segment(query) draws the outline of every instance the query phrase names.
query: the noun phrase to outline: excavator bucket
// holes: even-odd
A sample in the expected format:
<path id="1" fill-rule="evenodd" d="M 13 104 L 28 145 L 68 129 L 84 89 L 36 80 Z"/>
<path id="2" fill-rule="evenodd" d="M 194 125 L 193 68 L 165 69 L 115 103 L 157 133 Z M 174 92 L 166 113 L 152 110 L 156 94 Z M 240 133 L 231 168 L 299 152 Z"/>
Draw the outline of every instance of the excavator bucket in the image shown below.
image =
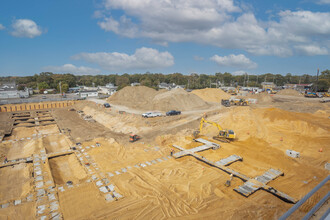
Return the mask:
<path id="1" fill-rule="evenodd" d="M 195 138 L 197 138 L 200 132 L 200 131 L 197 130 L 193 132 L 194 139 Z"/>

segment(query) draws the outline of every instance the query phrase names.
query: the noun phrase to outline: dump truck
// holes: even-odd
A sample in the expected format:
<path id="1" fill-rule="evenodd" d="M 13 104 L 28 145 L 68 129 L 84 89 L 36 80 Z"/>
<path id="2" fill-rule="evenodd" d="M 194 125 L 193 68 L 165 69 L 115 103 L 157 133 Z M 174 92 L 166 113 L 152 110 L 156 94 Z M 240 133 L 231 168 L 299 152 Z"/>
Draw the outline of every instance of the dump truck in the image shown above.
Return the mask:
<path id="1" fill-rule="evenodd" d="M 217 140 L 221 142 L 229 143 L 231 141 L 235 140 L 236 136 L 235 132 L 233 130 L 223 129 L 218 123 L 210 121 L 205 120 L 203 116 L 200 122 L 200 125 L 198 130 L 193 132 L 194 139 L 195 137 L 196 139 L 202 130 L 205 122 L 206 123 L 210 124 L 215 127 L 218 128 L 219 132 L 217 136 L 213 136 L 213 139 Z"/>
<path id="2" fill-rule="evenodd" d="M 226 107 L 230 107 L 231 105 L 229 100 L 227 99 L 222 99 L 221 102 L 222 105 Z"/>

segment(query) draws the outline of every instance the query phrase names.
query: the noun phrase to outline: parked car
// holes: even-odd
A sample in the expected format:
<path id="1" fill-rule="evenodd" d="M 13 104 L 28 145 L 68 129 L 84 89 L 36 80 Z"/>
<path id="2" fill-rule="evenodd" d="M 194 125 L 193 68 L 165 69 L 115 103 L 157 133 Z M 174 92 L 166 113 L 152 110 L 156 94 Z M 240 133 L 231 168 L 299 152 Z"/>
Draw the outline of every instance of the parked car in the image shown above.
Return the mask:
<path id="1" fill-rule="evenodd" d="M 42 96 L 42 99 L 46 99 L 47 97 L 46 96 Z"/>
<path id="2" fill-rule="evenodd" d="M 162 113 L 158 112 L 145 112 L 147 113 L 143 113 L 142 116 L 143 117 L 145 118 L 158 117 L 162 116 Z"/>
<path id="3" fill-rule="evenodd" d="M 103 104 L 105 108 L 110 108 L 111 107 L 109 103 L 105 103 Z"/>
<path id="4" fill-rule="evenodd" d="M 167 112 L 166 115 L 166 116 L 179 115 L 181 114 L 181 111 L 171 110 Z"/>

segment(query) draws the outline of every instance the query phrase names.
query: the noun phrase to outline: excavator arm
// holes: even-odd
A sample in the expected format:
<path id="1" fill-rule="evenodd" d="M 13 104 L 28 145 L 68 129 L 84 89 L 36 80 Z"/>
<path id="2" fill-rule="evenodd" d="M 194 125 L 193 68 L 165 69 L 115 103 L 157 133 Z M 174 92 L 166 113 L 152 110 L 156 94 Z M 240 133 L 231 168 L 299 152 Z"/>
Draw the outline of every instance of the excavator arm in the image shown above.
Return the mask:
<path id="1" fill-rule="evenodd" d="M 200 122 L 199 130 L 196 131 L 195 130 L 193 134 L 195 138 L 197 137 L 202 130 L 205 122 L 206 123 L 211 124 L 213 126 L 217 127 L 219 132 L 219 135 L 215 137 L 224 137 L 230 139 L 235 139 L 235 133 L 231 130 L 229 130 L 229 134 L 227 134 L 227 130 L 223 129 L 219 124 L 215 122 L 205 120 L 202 116 L 202 118 Z M 221 134 L 222 132 L 222 136 Z"/>

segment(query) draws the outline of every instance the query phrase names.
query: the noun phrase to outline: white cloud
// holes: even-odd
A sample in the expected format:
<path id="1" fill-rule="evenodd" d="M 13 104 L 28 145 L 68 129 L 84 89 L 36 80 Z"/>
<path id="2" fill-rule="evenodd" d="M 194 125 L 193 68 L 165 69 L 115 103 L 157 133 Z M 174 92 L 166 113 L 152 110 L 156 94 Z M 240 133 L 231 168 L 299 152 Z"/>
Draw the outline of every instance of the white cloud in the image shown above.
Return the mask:
<path id="1" fill-rule="evenodd" d="M 319 0 L 318 3 L 319 4 L 330 4 L 330 0 Z"/>
<path id="2" fill-rule="evenodd" d="M 82 66 L 78 67 L 72 64 L 65 64 L 62 66 L 51 66 L 43 67 L 42 69 L 45 71 L 53 72 L 58 73 L 69 73 L 83 75 L 90 75 L 97 74 L 101 72 L 99 69 L 96 69 L 88 67 Z"/>
<path id="3" fill-rule="evenodd" d="M 231 49 L 241 49 L 256 55 L 272 55 L 284 57 L 293 55 L 297 51 L 295 47 L 302 44 L 311 45 L 319 44 L 321 48 L 330 49 L 325 42 L 329 39 L 330 31 L 330 12 L 292 11 L 282 11 L 276 15 L 272 15 L 273 20 L 267 21 L 258 20 L 253 13 L 241 11 L 243 10 L 252 11 L 244 8 L 241 8 L 235 5 L 233 0 L 205 0 L 205 1 L 193 0 L 104 0 L 104 10 L 114 16 L 100 18 L 98 25 L 106 31 L 111 31 L 119 35 L 131 38 L 149 38 L 153 42 L 159 42 L 163 45 L 167 45 L 166 42 L 193 42 L 221 47 Z M 119 10 L 123 11 L 123 15 L 119 17 L 115 17 L 111 10 Z M 327 2 L 330 0 L 321 0 Z"/>
<path id="4" fill-rule="evenodd" d="M 84 60 L 88 62 L 97 64 L 103 68 L 110 71 L 119 70 L 119 71 L 137 69 L 147 69 L 147 70 L 159 68 L 172 66 L 174 63 L 174 57 L 168 52 L 160 52 L 155 49 L 142 47 L 136 50 L 134 54 L 130 55 L 123 53 L 114 52 L 110 53 L 103 52 L 93 53 L 82 53 L 72 56 L 73 59 L 80 60 Z"/>
<path id="5" fill-rule="evenodd" d="M 13 36 L 18 37 L 24 37 L 33 38 L 41 35 L 42 34 L 42 30 L 41 29 L 34 21 L 27 19 L 18 19 L 14 21 L 12 25 L 13 30 L 11 33 Z"/>
<path id="6" fill-rule="evenodd" d="M 244 55 L 242 54 L 237 55 L 231 54 L 231 55 L 220 57 L 222 56 L 215 55 L 212 57 L 210 59 L 216 62 L 219 66 L 223 66 L 239 68 L 243 68 L 252 69 L 257 68 L 257 64 L 256 63 L 252 61 Z"/>
<path id="7" fill-rule="evenodd" d="M 298 45 L 294 47 L 300 54 L 305 55 L 311 56 L 318 55 L 328 55 L 328 49 L 324 47 L 322 47 L 322 48 L 316 45 Z"/>
<path id="8" fill-rule="evenodd" d="M 0 30 L 1 30 L 5 29 L 5 25 L 4 27 L 1 23 L 0 26 Z"/>

